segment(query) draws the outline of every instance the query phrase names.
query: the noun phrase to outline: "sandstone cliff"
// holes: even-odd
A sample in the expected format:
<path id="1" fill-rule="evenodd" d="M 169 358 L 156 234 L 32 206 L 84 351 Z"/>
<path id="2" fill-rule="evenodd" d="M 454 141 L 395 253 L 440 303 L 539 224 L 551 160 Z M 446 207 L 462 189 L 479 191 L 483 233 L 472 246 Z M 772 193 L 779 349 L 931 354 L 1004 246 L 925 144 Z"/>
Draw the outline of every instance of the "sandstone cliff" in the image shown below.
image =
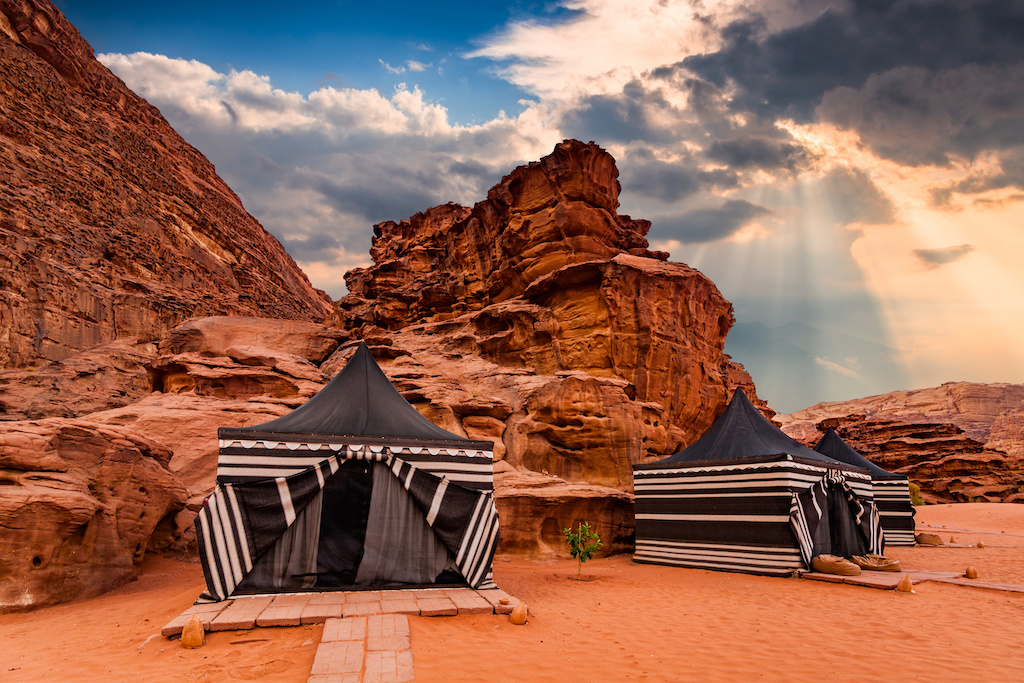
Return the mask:
<path id="1" fill-rule="evenodd" d="M 138 97 L 94 58 L 91 47 L 48 0 L 0 0 L 0 367 L 23 367 L 68 356 L 126 336 L 145 342 L 162 336 L 173 325 L 195 315 L 257 315 L 320 321 L 330 308 L 326 295 L 314 289 L 283 247 L 252 218 L 206 159 L 173 131 L 157 110 Z"/>
<path id="2" fill-rule="evenodd" d="M 958 382 L 925 389 L 893 392 L 846 402 L 821 403 L 793 414 L 775 416 L 785 432 L 803 442 L 813 445 L 829 425 L 867 458 L 887 469 L 904 474 L 921 487 L 923 497 L 930 502 L 961 502 L 980 499 L 996 502 L 1024 502 L 1024 384 L 983 384 Z"/>
<path id="3" fill-rule="evenodd" d="M 497 501 L 502 518 L 502 550 L 541 555 L 562 550 L 561 528 L 588 519 L 601 535 L 609 552 L 631 550 L 633 525 L 631 465 L 664 456 L 697 439 L 722 411 L 733 388 L 742 385 L 757 402 L 750 377 L 722 351 L 725 338 L 733 322 L 732 308 L 712 282 L 695 270 L 647 249 L 648 222 L 618 215 L 619 176 L 612 157 L 596 145 L 565 140 L 546 158 L 514 170 L 472 208 L 450 204 L 430 209 L 405 221 L 378 223 L 371 253 L 374 265 L 347 274 L 350 294 L 339 301 L 332 322 L 366 342 L 406 398 L 446 430 L 495 441 Z M 328 375 L 338 370 L 352 347 L 344 347 L 320 369 Z"/>

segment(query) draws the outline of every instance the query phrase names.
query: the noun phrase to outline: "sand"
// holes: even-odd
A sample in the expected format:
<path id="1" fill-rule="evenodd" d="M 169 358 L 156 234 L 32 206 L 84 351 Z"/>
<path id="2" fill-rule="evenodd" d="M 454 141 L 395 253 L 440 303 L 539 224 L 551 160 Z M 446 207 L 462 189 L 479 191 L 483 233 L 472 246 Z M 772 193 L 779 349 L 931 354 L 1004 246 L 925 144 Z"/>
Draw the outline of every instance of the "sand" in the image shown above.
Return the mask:
<path id="1" fill-rule="evenodd" d="M 589 581 L 574 582 L 575 563 L 568 560 L 540 563 L 500 556 L 495 565 L 496 580 L 505 590 L 529 603 L 532 614 L 526 626 L 514 626 L 494 615 L 410 619 L 416 681 L 628 681 L 871 680 L 1024 681 L 1024 594 L 928 582 L 918 584 L 913 595 L 862 587 L 637 564 L 625 555 L 591 561 L 583 567 Z M 154 558 L 145 562 L 140 580 L 104 596 L 23 614 L 0 615 L 0 681 L 306 681 L 321 631 L 315 626 L 212 633 L 203 649 L 182 651 L 177 642 L 158 635 L 160 627 L 188 606 L 203 587 L 199 565 Z M 985 541 L 987 548 L 891 548 L 888 553 L 910 568 L 963 572 L 969 564 L 979 569 L 981 581 L 1024 584 L 1024 505 L 967 504 L 918 507 L 918 525 L 964 544 Z"/>

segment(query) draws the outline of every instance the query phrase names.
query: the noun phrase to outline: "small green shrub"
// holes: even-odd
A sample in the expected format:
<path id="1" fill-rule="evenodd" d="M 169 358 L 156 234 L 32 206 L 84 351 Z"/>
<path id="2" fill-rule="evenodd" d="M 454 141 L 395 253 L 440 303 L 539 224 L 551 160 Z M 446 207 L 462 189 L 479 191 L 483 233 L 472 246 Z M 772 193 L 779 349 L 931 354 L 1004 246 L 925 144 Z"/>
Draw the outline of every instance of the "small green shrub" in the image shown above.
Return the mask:
<path id="1" fill-rule="evenodd" d="M 928 503 L 920 496 L 920 486 L 913 482 L 909 482 L 909 492 L 912 503 L 915 506 L 922 506 Z"/>
<path id="2" fill-rule="evenodd" d="M 571 557 L 578 560 L 577 580 L 580 579 L 582 564 L 593 557 L 593 553 L 602 547 L 602 542 L 598 534 L 590 529 L 589 523 L 581 522 L 577 530 L 573 531 L 571 527 L 562 530 L 569 545 Z"/>

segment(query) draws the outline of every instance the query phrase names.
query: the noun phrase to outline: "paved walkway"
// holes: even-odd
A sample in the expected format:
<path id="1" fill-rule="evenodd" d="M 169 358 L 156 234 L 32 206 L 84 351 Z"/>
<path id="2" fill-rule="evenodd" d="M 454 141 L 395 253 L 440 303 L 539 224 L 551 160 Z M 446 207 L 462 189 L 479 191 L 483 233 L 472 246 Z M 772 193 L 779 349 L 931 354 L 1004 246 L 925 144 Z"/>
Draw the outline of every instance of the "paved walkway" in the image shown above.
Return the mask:
<path id="1" fill-rule="evenodd" d="M 413 664 L 407 615 L 426 616 L 454 616 L 458 614 L 508 614 L 519 601 L 499 589 L 485 590 L 459 588 L 410 590 L 312 593 L 251 596 L 193 606 L 163 627 L 162 636 L 171 637 L 179 636 L 185 623 L 193 615 L 199 615 L 207 631 L 241 630 L 268 627 L 323 623 L 324 627 L 308 683 L 401 683 L 414 680 Z"/>

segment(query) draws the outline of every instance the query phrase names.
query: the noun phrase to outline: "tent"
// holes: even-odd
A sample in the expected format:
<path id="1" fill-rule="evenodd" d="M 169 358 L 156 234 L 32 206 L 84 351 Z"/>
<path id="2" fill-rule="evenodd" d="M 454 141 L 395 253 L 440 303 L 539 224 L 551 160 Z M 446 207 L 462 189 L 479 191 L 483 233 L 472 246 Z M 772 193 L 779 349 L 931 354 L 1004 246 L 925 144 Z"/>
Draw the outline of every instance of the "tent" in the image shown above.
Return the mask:
<path id="1" fill-rule="evenodd" d="M 846 443 L 833 429 L 829 428 L 813 450 L 842 462 L 869 470 L 871 476 L 874 499 L 879 512 L 885 543 L 891 545 L 915 545 L 915 510 L 910 497 L 908 477 L 887 471 L 864 457 Z"/>
<path id="2" fill-rule="evenodd" d="M 882 553 L 883 542 L 869 474 L 863 469 L 835 461 L 796 442 L 768 421 L 750 402 L 741 390 L 737 390 L 724 413 L 696 443 L 658 462 L 633 466 L 636 507 L 636 544 L 634 561 L 784 576 L 796 570 L 810 567 L 811 558 L 822 553 L 848 557 L 869 552 Z"/>
<path id="3" fill-rule="evenodd" d="M 283 417 L 252 427 L 219 429 L 219 455 L 216 486 L 197 517 L 195 529 L 208 590 L 200 600 L 220 600 L 240 594 L 434 585 L 468 585 L 475 588 L 493 587 L 491 567 L 498 536 L 498 518 L 493 498 L 493 443 L 465 438 L 444 430 L 427 420 L 400 395 L 362 342 L 341 372 L 310 400 Z"/>

